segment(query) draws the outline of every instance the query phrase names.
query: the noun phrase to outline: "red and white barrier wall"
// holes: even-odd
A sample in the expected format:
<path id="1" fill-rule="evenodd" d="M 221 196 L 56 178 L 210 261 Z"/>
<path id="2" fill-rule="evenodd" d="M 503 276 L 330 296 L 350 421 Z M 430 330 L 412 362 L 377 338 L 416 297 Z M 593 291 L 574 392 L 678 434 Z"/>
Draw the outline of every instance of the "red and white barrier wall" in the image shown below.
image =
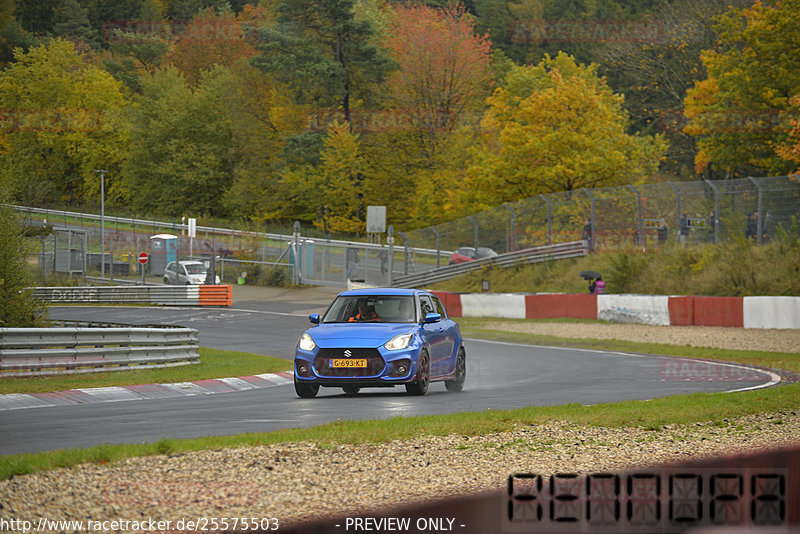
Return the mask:
<path id="1" fill-rule="evenodd" d="M 560 317 L 597 319 L 620 323 L 686 326 L 690 325 L 756 328 L 800 329 L 800 297 L 771 296 L 755 297 L 724 297 L 592 294 L 524 294 L 460 293 L 433 291 L 440 297 L 450 316 L 457 317 L 535 318 L 556 318 Z"/>

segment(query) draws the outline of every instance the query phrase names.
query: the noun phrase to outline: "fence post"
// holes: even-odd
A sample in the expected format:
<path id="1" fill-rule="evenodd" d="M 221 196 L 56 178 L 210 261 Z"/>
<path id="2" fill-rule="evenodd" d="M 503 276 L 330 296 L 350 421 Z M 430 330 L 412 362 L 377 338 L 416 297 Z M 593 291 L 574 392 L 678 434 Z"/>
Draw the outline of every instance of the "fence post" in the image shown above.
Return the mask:
<path id="1" fill-rule="evenodd" d="M 507 203 L 503 203 L 503 205 L 510 213 L 509 233 L 509 237 L 507 241 L 507 252 L 512 252 L 512 244 L 515 240 L 515 213 L 512 207 Z"/>
<path id="2" fill-rule="evenodd" d="M 437 231 L 435 227 L 430 227 L 430 228 L 435 235 L 436 239 L 436 243 L 437 257 L 436 264 L 437 270 L 440 266 L 440 235 L 438 231 Z"/>
<path id="3" fill-rule="evenodd" d="M 666 182 L 671 186 L 674 191 L 676 195 L 676 234 L 679 241 L 680 241 L 681 229 L 681 216 L 682 212 L 681 199 L 681 193 L 678 187 L 672 182 Z"/>
<path id="4" fill-rule="evenodd" d="M 595 214 L 595 199 L 593 194 L 586 188 L 582 188 L 582 191 L 588 195 L 590 199 L 590 216 L 591 238 L 589 245 L 589 251 L 592 252 L 594 251 L 597 241 L 596 233 Z"/>
<path id="5" fill-rule="evenodd" d="M 638 235 L 640 236 L 640 240 L 644 238 L 643 224 L 642 205 L 642 201 L 640 192 L 632 185 L 630 184 L 627 186 L 636 194 L 637 198 L 638 229 Z M 642 244 L 637 240 L 636 247 Z"/>
<path id="6" fill-rule="evenodd" d="M 404 275 L 408 275 L 409 253 L 409 242 L 408 240 L 403 232 L 398 232 L 398 235 L 403 239 L 404 243 Z"/>
<path id="7" fill-rule="evenodd" d="M 705 182 L 712 190 L 714 193 L 714 217 L 712 223 L 714 226 L 714 231 L 713 238 L 714 244 L 718 243 L 719 221 L 719 192 L 716 185 L 710 180 L 706 179 Z"/>
<path id="8" fill-rule="evenodd" d="M 393 225 L 389 225 L 387 231 L 387 243 L 389 248 L 388 255 L 388 275 L 387 286 L 392 288 L 393 280 L 393 272 L 394 250 L 394 234 Z"/>
<path id="9" fill-rule="evenodd" d="M 539 197 L 543 199 L 547 206 L 547 216 L 548 234 L 547 243 L 548 245 L 552 244 L 552 209 L 551 202 L 547 196 L 543 194 L 540 194 Z"/>
<path id="10" fill-rule="evenodd" d="M 479 228 L 478 223 L 474 220 L 473 216 L 467 216 L 466 219 L 470 221 L 472 223 L 474 230 L 474 248 L 477 250 L 479 243 Z"/>
<path id="11" fill-rule="evenodd" d="M 763 211 L 763 191 L 760 183 L 753 177 L 747 177 L 756 187 L 758 192 L 757 201 L 757 211 L 758 215 L 757 220 L 757 244 L 763 244 L 763 222 L 764 218 Z"/>
<path id="12" fill-rule="evenodd" d="M 298 285 L 302 277 L 300 269 L 300 257 L 299 259 L 300 252 L 299 248 L 300 230 L 301 229 L 299 221 L 295 221 L 293 227 L 294 268 L 293 271 L 293 281 L 294 285 Z M 347 272 L 345 267 L 345 277 Z"/>

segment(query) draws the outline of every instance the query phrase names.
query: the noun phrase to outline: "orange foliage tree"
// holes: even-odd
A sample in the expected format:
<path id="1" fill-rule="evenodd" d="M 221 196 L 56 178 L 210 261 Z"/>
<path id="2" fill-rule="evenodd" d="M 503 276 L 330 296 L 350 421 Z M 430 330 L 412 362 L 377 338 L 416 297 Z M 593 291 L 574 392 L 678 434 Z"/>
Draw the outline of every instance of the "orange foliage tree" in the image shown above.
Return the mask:
<path id="1" fill-rule="evenodd" d="M 395 7 L 395 15 L 387 33 L 386 41 L 391 54 L 401 67 L 393 74 L 392 86 L 396 103 L 414 114 L 418 134 L 422 134 L 430 156 L 435 149 L 438 132 L 450 132 L 464 113 L 479 106 L 488 94 L 491 78 L 490 64 L 491 46 L 487 36 L 476 35 L 473 18 L 460 3 L 438 9 L 426 5 L 409 5 Z"/>

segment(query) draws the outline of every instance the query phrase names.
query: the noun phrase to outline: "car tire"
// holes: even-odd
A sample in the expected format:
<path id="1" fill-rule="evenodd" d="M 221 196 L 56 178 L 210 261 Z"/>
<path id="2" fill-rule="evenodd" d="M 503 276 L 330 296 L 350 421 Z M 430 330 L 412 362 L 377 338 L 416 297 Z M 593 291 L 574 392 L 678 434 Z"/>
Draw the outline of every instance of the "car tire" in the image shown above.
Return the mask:
<path id="1" fill-rule="evenodd" d="M 170 285 L 170 283 L 169 279 L 165 276 L 163 279 L 164 284 L 166 285 Z"/>
<path id="2" fill-rule="evenodd" d="M 344 386 L 342 388 L 345 394 L 349 396 L 355 396 L 359 393 L 360 389 L 360 387 L 356 386 Z"/>
<path id="3" fill-rule="evenodd" d="M 458 352 L 454 379 L 445 381 L 445 385 L 448 391 L 453 392 L 459 392 L 463 390 L 466 376 L 466 362 L 464 349 L 461 347 Z"/>
<path id="4" fill-rule="evenodd" d="M 190 286 L 192 285 L 190 281 L 187 281 L 185 285 Z"/>
<path id="5" fill-rule="evenodd" d="M 414 395 L 424 395 L 427 393 L 430 380 L 430 364 L 427 350 L 423 349 L 420 352 L 418 359 L 418 367 L 415 381 L 407 384 L 405 386 L 407 393 Z"/>
<path id="6" fill-rule="evenodd" d="M 295 390 L 298 397 L 303 398 L 314 398 L 318 393 L 320 388 L 319 384 L 310 384 L 298 382 L 295 377 L 294 384 Z"/>

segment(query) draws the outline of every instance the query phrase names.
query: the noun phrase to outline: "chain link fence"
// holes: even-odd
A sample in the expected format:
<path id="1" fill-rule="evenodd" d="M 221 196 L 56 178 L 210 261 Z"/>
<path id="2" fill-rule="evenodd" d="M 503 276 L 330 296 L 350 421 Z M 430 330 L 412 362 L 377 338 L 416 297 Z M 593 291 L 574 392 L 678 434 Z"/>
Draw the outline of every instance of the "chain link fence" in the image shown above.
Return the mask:
<path id="1" fill-rule="evenodd" d="M 586 239 L 590 241 L 592 248 L 651 247 L 673 240 L 685 243 L 713 243 L 741 236 L 763 243 L 773 238 L 779 230 L 790 232 L 800 211 L 800 176 L 784 176 L 712 181 L 678 182 L 585 189 L 541 195 L 496 207 L 490 210 L 447 223 L 411 231 L 404 234 L 411 246 L 435 249 L 437 260 L 444 262 L 451 251 L 460 247 L 490 247 L 500 254 L 537 246 Z"/>

